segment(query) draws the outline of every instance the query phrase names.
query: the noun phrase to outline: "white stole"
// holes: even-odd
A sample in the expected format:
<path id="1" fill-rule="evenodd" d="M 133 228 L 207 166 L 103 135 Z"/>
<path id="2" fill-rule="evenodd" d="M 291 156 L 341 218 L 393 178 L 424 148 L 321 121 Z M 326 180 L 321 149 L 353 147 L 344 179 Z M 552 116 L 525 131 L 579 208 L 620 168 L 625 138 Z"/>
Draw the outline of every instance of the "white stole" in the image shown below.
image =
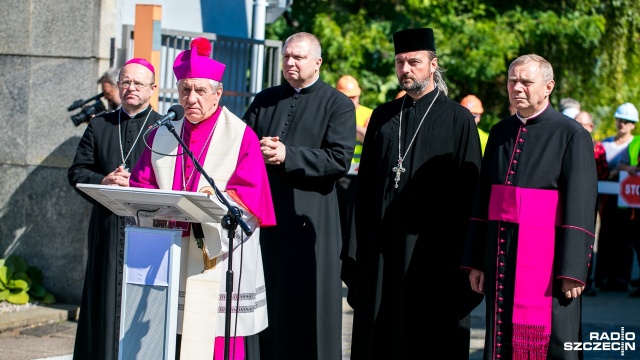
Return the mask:
<path id="1" fill-rule="evenodd" d="M 203 272 L 202 250 L 195 245 L 195 239 L 192 231 L 190 237 L 182 237 L 181 256 L 179 310 L 178 315 L 178 333 L 182 333 L 181 359 L 204 359 L 211 360 L 213 357 L 215 337 L 225 334 L 215 330 L 221 328 L 217 321 L 221 318 L 218 312 L 221 291 L 225 291 L 224 283 L 227 267 L 226 256 L 219 258 L 217 266 Z M 220 191 L 224 192 L 229 178 L 233 173 L 237 165 L 237 161 L 246 125 L 227 109 L 223 107 L 215 125 L 204 162 L 202 166 Z M 173 134 L 165 127 L 160 127 L 157 132 L 153 143 L 152 162 L 159 189 L 171 190 L 173 185 L 178 147 L 179 143 Z M 229 253 L 228 232 L 222 229 L 220 223 L 203 223 L 202 227 L 205 235 L 204 247 L 210 259 Z M 200 176 L 197 188 L 199 191 L 210 185 L 204 176 Z M 185 119 L 172 122 L 177 132 L 181 132 Z"/>

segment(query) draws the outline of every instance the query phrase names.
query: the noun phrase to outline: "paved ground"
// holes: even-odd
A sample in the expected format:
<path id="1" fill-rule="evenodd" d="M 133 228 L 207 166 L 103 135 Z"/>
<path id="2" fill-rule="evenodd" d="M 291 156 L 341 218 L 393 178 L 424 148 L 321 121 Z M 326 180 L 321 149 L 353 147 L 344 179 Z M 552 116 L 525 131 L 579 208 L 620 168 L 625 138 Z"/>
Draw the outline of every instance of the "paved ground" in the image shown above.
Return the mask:
<path id="1" fill-rule="evenodd" d="M 590 336 L 597 336 L 601 338 L 605 336 L 614 336 L 620 332 L 622 327 L 627 334 L 633 336 L 634 340 L 629 343 L 635 347 L 635 351 L 626 351 L 623 356 L 620 351 L 584 351 L 584 360 L 604 360 L 613 359 L 640 360 L 640 298 L 630 298 L 626 292 L 600 292 L 595 296 L 584 296 L 583 301 L 583 341 L 587 342 Z M 470 360 L 482 360 L 482 353 L 484 337 L 484 302 L 472 313 L 472 326 L 476 327 L 472 329 L 471 352 Z"/>
<path id="2" fill-rule="evenodd" d="M 69 317 L 74 318 L 78 307 L 66 305 L 58 305 L 54 308 L 39 307 L 20 313 L 0 315 L 0 360 L 71 360 L 76 328 L 75 321 L 65 320 Z M 599 335 L 617 333 L 624 327 L 627 335 L 633 334 L 635 340 L 628 342 L 637 348 L 629 350 L 622 355 L 620 351 L 585 351 L 584 360 L 632 359 L 640 360 L 640 308 L 640 298 L 631 298 L 624 292 L 599 292 L 597 296 L 583 298 L 583 321 L 585 338 L 592 332 Z M 470 360 L 481 360 L 484 337 L 484 302 L 472 312 L 472 337 L 470 349 Z M 352 310 L 347 304 L 345 299 L 343 317 L 343 360 L 348 360 L 350 355 L 350 342 Z"/>

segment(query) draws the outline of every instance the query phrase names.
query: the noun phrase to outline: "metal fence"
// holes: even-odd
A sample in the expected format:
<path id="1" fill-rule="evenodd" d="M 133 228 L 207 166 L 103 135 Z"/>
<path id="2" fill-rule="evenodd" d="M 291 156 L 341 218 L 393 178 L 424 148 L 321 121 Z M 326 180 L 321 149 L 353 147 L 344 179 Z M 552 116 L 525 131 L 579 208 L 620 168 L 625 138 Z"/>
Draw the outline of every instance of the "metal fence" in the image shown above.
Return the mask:
<path id="1" fill-rule="evenodd" d="M 178 96 L 175 76 L 172 68 L 174 60 L 181 51 L 188 49 L 192 39 L 196 37 L 203 37 L 209 39 L 212 45 L 212 58 L 226 65 L 226 69 L 222 80 L 224 88 L 221 104 L 225 106 L 237 116 L 242 117 L 248 106 L 257 92 L 264 88 L 281 84 L 281 57 L 282 41 L 270 40 L 259 40 L 222 36 L 212 33 L 197 33 L 162 29 L 161 34 L 160 69 L 156 69 L 159 81 L 159 98 L 157 112 L 164 113 L 174 104 L 178 104 Z M 123 53 L 127 59 L 133 57 L 133 25 L 124 25 L 123 30 Z M 262 64 L 254 64 L 256 58 L 261 60 Z"/>

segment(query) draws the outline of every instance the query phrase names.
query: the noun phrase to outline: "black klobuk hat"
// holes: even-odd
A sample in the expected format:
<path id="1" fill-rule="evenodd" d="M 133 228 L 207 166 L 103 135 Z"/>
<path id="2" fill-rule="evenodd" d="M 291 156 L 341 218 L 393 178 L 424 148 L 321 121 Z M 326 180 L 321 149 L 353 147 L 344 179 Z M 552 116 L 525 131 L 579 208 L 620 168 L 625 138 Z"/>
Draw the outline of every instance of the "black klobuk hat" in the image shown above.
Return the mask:
<path id="1" fill-rule="evenodd" d="M 407 29 L 396 32 L 393 35 L 395 54 L 417 51 L 436 51 L 435 42 L 433 31 L 431 28 L 421 28 L 417 29 Z"/>

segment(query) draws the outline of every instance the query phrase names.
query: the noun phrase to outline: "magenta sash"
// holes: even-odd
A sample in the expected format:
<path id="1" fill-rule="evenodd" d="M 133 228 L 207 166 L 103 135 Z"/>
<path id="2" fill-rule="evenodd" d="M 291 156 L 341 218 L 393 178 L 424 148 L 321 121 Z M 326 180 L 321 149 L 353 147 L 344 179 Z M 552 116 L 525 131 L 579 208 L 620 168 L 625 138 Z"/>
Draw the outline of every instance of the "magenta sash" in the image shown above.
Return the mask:
<path id="1" fill-rule="evenodd" d="M 244 337 L 239 336 L 237 337 L 230 337 L 229 350 L 229 359 L 234 360 L 245 360 L 246 356 L 245 357 Z M 218 336 L 215 338 L 214 355 L 213 360 L 224 360 L 225 341 L 225 337 Z"/>
<path id="2" fill-rule="evenodd" d="M 513 359 L 546 359 L 551 330 L 553 261 L 555 238 L 555 227 L 561 225 L 561 218 L 558 192 L 554 190 L 545 190 L 521 188 L 511 186 L 493 185 L 489 205 L 489 220 L 510 222 L 519 224 L 514 295 L 512 353 Z"/>

